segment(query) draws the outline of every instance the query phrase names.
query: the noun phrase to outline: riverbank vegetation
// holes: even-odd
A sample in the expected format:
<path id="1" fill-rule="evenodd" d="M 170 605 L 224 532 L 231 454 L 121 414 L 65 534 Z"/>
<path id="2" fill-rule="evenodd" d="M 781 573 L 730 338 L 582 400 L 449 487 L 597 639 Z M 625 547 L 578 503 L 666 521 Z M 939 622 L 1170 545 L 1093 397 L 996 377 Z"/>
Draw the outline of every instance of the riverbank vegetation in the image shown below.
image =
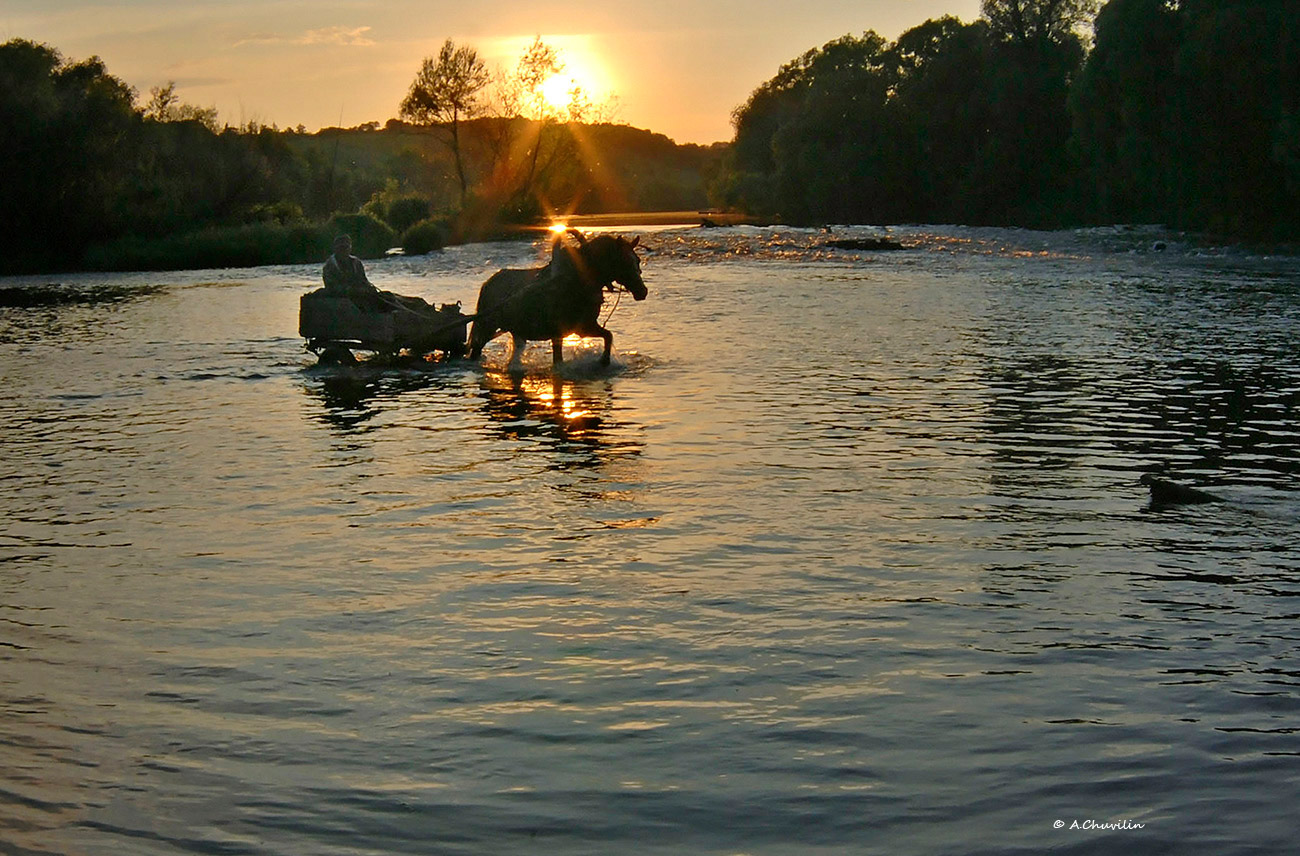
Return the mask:
<path id="1" fill-rule="evenodd" d="M 796 224 L 932 222 L 1047 227 L 1123 222 L 1157 223 L 1241 239 L 1277 241 L 1300 239 L 1300 20 L 1288 0 L 983 0 L 981 19 L 968 24 L 950 17 L 925 22 L 890 41 L 873 32 L 844 36 L 787 63 L 736 109 L 731 144 L 679 145 L 661 135 L 611 122 L 612 110 L 575 88 L 561 106 L 543 93 L 543 85 L 564 63 L 538 38 L 511 69 L 488 72 L 472 47 L 447 42 L 418 69 L 396 119 L 314 132 L 255 124 L 221 127 L 215 109 L 186 104 L 170 83 L 143 99 L 95 58 L 68 61 L 53 48 L 16 38 L 0 46 L 0 157 L 7 169 L 0 221 L 8 242 L 0 273 L 76 269 L 170 268 L 320 261 L 335 231 L 350 230 L 361 253 L 374 256 L 396 246 L 423 253 L 445 244 L 509 235 L 556 215 L 720 209 Z"/>
<path id="2" fill-rule="evenodd" d="M 967 24 L 950 17 L 928 21 L 890 42 L 875 33 L 843 37 L 790 61 L 734 112 L 735 141 L 713 190 L 719 203 L 789 222 L 937 222 L 1054 227 L 1090 223 L 1151 222 L 1251 239 L 1278 240 L 1300 238 L 1300 17 L 1289 0 L 1111 0 L 1103 5 L 1087 0 L 984 0 L 981 20 Z M 1083 33 L 1093 24 L 1091 47 Z"/>
<path id="3" fill-rule="evenodd" d="M 220 127 L 214 110 L 183 103 L 172 85 L 156 88 L 145 102 L 98 59 L 68 61 L 54 48 L 21 39 L 0 44 L 0 156 L 8 171 L 0 199 L 0 227 L 8 240 L 0 273 L 95 269 L 150 269 L 233 266 L 321 261 L 337 231 L 351 232 L 357 253 L 374 257 L 397 245 L 423 253 L 448 243 L 511 235 L 554 214 L 706 207 L 706 186 L 722 157 L 723 146 L 678 145 L 662 135 L 609 122 L 607 114 L 576 92 L 567 107 L 545 107 L 521 88 L 517 69 L 505 102 L 458 120 L 458 152 L 445 145 L 445 124 L 422 117 L 310 132 L 249 123 L 239 127 Z M 532 51 L 550 70 L 561 66 L 559 57 L 538 41 Z"/>

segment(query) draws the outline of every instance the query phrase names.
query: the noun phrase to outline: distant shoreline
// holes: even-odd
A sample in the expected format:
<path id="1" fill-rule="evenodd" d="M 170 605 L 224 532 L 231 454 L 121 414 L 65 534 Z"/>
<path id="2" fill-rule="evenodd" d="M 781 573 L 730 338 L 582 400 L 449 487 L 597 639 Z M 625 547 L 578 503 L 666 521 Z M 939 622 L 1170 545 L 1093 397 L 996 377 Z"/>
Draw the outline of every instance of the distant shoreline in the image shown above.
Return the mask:
<path id="1" fill-rule="evenodd" d="M 729 226 L 757 223 L 755 219 L 744 214 L 689 210 L 687 211 L 626 212 L 574 215 L 553 218 L 554 223 L 561 223 L 576 228 L 659 226 L 681 225 L 686 226 L 699 226 L 708 223 L 719 226 Z"/>

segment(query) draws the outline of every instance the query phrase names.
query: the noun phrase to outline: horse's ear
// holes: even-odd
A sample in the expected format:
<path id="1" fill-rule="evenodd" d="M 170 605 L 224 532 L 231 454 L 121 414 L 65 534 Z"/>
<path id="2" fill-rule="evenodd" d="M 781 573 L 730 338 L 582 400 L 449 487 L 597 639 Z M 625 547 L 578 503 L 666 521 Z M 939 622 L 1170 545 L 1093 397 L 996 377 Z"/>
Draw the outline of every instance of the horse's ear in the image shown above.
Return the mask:
<path id="1" fill-rule="evenodd" d="M 568 228 L 566 231 L 577 239 L 581 247 L 587 245 L 587 240 L 581 231 L 575 228 Z"/>
<path id="2" fill-rule="evenodd" d="M 629 245 L 632 249 L 638 246 L 640 238 L 639 234 L 638 236 L 635 236 L 630 240 Z"/>

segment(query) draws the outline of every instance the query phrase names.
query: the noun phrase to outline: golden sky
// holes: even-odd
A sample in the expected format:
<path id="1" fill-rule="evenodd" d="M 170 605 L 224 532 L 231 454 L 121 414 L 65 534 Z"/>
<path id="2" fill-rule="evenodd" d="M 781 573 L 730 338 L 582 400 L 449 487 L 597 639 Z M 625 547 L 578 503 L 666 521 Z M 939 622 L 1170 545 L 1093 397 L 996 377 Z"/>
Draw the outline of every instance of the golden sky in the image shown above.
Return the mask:
<path id="1" fill-rule="evenodd" d="M 0 41 L 22 37 L 51 45 L 73 60 L 99 54 L 110 70 L 147 97 L 149 88 L 174 80 L 183 101 L 219 110 L 221 121 L 238 124 L 251 120 L 283 127 L 349 125 L 392 119 L 424 56 L 434 54 L 446 38 L 477 48 L 490 66 L 511 66 L 535 35 L 559 50 L 569 73 L 598 99 L 611 94 L 617 97 L 616 121 L 662 133 L 680 142 L 710 143 L 731 138 L 730 112 L 785 62 L 838 36 L 872 29 L 889 38 L 928 19 L 950 13 L 968 22 L 978 16 L 979 0 L 577 0 L 560 4 L 537 0 L 311 0 L 0 0 Z"/>

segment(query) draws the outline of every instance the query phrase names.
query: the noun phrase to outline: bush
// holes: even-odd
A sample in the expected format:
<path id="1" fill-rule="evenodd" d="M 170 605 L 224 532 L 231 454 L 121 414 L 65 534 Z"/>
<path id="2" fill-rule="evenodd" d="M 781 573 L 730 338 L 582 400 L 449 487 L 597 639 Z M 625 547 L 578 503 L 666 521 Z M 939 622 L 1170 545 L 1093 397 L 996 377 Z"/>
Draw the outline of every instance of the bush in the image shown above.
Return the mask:
<path id="1" fill-rule="evenodd" d="M 329 254 L 334 231 L 326 227 L 300 224 L 285 226 L 274 223 L 261 223 L 234 227 L 217 227 L 186 234 L 178 234 L 157 238 L 130 236 L 92 246 L 85 252 L 84 263 L 89 270 L 177 270 L 203 268 L 247 267 L 275 264 L 291 264 L 323 261 Z"/>
<path id="2" fill-rule="evenodd" d="M 413 225 L 404 232 L 401 237 L 401 244 L 405 253 L 409 255 L 420 255 L 444 248 L 451 230 L 446 220 L 423 219 Z"/>
<path id="3" fill-rule="evenodd" d="M 393 230 L 369 214 L 358 213 L 356 214 L 336 214 L 329 222 L 328 227 L 334 236 L 345 234 L 351 236 L 353 243 L 353 252 L 358 256 L 364 258 L 374 258 L 382 256 L 397 243 L 397 239 Z"/>
<path id="4" fill-rule="evenodd" d="M 427 198 L 420 196 L 406 196 L 392 200 L 387 206 L 384 218 L 385 222 L 398 234 L 403 234 L 416 224 L 429 218 L 431 213 L 431 203 Z"/>
<path id="5" fill-rule="evenodd" d="M 430 198 L 408 191 L 404 191 L 397 180 L 390 178 L 384 187 L 372 194 L 368 201 L 361 207 L 360 211 L 389 225 L 397 234 L 401 234 L 418 222 L 431 216 L 432 204 Z"/>
<path id="6" fill-rule="evenodd" d="M 295 203 L 286 201 L 271 203 L 261 203 L 251 207 L 246 216 L 247 222 L 273 222 L 283 225 L 296 224 L 305 222 L 305 217 L 302 208 Z"/>

